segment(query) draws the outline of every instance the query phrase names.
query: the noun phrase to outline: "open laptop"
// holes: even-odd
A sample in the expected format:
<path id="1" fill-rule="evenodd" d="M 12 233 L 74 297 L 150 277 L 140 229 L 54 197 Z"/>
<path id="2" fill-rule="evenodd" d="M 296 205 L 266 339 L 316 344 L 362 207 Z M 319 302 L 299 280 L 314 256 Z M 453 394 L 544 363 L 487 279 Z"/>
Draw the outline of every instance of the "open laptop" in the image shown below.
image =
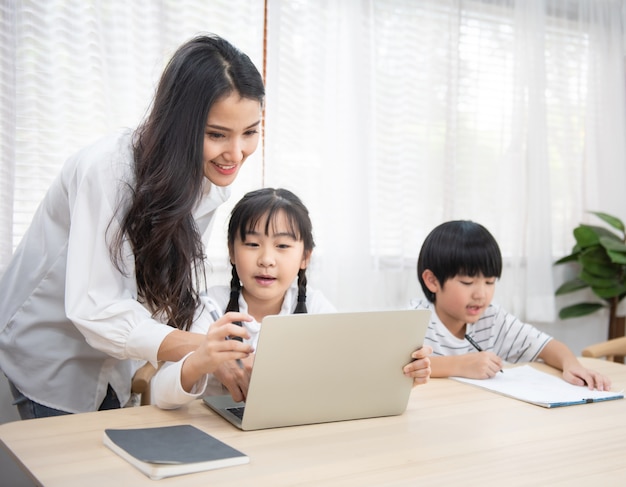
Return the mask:
<path id="1" fill-rule="evenodd" d="M 402 369 L 411 359 L 411 353 L 421 346 L 429 323 L 430 310 L 396 310 L 383 311 L 321 314 L 303 314 L 267 316 L 262 323 L 246 403 L 235 403 L 229 395 L 203 397 L 204 403 L 224 418 L 243 430 L 250 430 L 395 415 L 402 414 L 406 409 L 413 382 L 411 378 L 404 376 Z"/>

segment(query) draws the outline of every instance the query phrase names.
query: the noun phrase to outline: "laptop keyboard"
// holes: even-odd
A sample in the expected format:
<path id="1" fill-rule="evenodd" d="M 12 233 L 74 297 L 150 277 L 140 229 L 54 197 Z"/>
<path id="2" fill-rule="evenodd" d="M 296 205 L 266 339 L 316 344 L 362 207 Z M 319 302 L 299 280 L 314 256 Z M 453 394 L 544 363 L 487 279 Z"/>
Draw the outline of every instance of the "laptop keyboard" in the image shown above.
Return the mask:
<path id="1" fill-rule="evenodd" d="M 239 418 L 239 419 L 243 419 L 243 418 L 245 407 L 241 406 L 243 407 L 238 407 L 226 408 L 227 410 L 228 411 Z"/>

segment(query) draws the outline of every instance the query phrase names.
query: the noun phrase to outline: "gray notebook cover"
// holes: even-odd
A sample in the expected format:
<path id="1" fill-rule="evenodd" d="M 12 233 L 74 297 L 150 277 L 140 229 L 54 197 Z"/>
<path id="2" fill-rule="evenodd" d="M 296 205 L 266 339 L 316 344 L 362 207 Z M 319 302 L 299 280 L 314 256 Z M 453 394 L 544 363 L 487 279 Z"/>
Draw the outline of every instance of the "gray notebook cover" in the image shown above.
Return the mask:
<path id="1" fill-rule="evenodd" d="M 246 455 L 206 433 L 190 425 L 176 425 L 173 426 L 133 429 L 106 429 L 105 432 L 113 442 L 137 459 L 146 462 L 158 464 L 185 464 L 221 460 L 236 457 L 245 457 Z"/>

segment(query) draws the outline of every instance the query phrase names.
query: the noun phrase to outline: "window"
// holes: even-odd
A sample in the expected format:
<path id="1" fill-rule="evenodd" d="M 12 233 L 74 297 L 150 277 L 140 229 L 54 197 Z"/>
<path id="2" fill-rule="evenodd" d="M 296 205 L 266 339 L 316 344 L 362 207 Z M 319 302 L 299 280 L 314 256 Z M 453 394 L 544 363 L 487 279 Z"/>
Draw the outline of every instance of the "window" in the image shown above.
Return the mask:
<path id="1" fill-rule="evenodd" d="M 30 0 L 0 7 L 3 41 L 1 92 L 17 94 L 0 100 L 0 120 L 7 129 L 2 136 L 2 195 L 0 223 L 11 241 L 0 246 L 0 270 L 21 237 L 39 200 L 65 158 L 92 139 L 121 125 L 135 126 L 147 108 L 154 84 L 173 48 L 199 30 L 221 34 L 250 55 L 259 67 L 267 62 L 267 97 L 264 146 L 245 167 L 229 205 L 224 207 L 210 240 L 208 254 L 216 270 L 228 268 L 223 235 L 229 209 L 245 191 L 262 185 L 287 187 L 299 195 L 311 211 L 317 246 L 311 266 L 314 286 L 321 287 L 340 308 L 401 307 L 418 291 L 414 268 L 423 238 L 441 221 L 469 218 L 486 225 L 498 240 L 517 289 L 499 297 L 500 302 L 523 319 L 531 308 L 541 309 L 539 319 L 553 320 L 554 307 L 552 263 L 573 246 L 572 229 L 589 218 L 585 210 L 598 210 L 622 216 L 625 207 L 624 92 L 622 5 L 619 0 L 465 0 L 351 0 L 341 1 L 280 0 L 125 2 L 70 1 L 38 2 Z"/>

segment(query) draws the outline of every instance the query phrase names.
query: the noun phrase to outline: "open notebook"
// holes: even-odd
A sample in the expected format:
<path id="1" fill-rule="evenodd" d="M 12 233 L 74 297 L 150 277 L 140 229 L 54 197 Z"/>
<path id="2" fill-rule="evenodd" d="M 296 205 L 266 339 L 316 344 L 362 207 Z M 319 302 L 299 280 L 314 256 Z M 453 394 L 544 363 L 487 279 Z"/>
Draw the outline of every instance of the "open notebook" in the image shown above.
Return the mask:
<path id="1" fill-rule="evenodd" d="M 590 390 L 586 387 L 572 385 L 559 377 L 540 371 L 530 365 L 523 365 L 516 367 L 506 368 L 503 373 L 499 373 L 491 379 L 480 380 L 457 377 L 450 377 L 455 380 L 473 385 L 516 399 L 540 406 L 550 408 L 582 404 L 624 398 L 623 391 L 619 392 Z"/>
<path id="2" fill-rule="evenodd" d="M 413 382 L 411 378 L 404 376 L 402 369 L 411 359 L 411 353 L 421 346 L 428 326 L 430 310 L 400 310 L 394 311 L 267 316 L 262 322 L 246 403 L 234 403 L 230 395 L 203 397 L 204 402 L 223 417 L 241 429 L 248 430 L 402 414 L 406 409 Z"/>

